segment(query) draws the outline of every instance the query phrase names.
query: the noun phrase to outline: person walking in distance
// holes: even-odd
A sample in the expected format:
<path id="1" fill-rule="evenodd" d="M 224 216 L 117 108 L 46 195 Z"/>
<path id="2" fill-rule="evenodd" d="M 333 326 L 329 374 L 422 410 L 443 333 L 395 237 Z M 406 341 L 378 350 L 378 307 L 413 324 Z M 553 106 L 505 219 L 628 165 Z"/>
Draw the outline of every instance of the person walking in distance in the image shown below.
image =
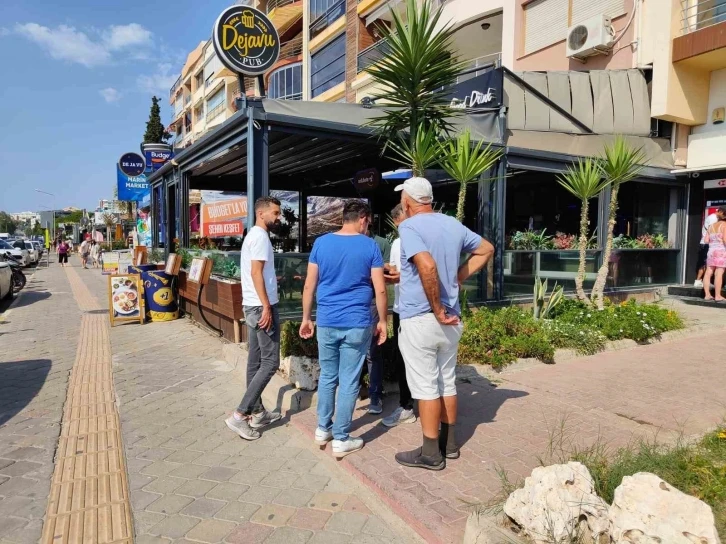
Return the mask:
<path id="1" fill-rule="evenodd" d="M 61 240 L 57 247 L 58 261 L 62 268 L 68 263 L 68 255 L 70 248 L 68 244 L 65 240 Z"/>
<path id="2" fill-rule="evenodd" d="M 80 246 L 81 263 L 83 268 L 87 270 L 87 266 L 90 254 L 91 246 L 89 239 L 84 239 Z"/>
<path id="3" fill-rule="evenodd" d="M 339 231 L 322 236 L 315 241 L 310 257 L 303 294 L 303 318 L 299 333 L 302 338 L 312 338 L 314 331 L 312 316 L 313 299 L 317 290 L 317 316 L 320 375 L 318 385 L 318 426 L 315 433 L 315 442 L 323 447 L 332 440 L 333 455 L 338 459 L 363 448 L 363 440 L 349 435 L 354 410 L 360 387 L 360 377 L 373 334 L 377 337 L 378 346 L 385 342 L 387 333 L 387 301 L 381 251 L 375 242 L 365 234 L 371 219 L 371 210 L 367 203 L 355 200 L 346 203 L 343 210 L 343 226 Z M 370 305 L 375 294 L 377 319 L 374 333 Z M 336 388 L 338 391 L 336 408 Z"/>
<path id="4" fill-rule="evenodd" d="M 446 459 L 459 458 L 459 449 L 455 437 L 455 427 L 457 414 L 456 367 L 457 350 L 463 327 L 460 322 L 459 289 L 465 280 L 483 268 L 493 255 L 493 246 L 452 217 L 434 212 L 432 186 L 426 178 L 414 177 L 395 188 L 402 192 L 401 203 L 406 219 L 398 228 L 401 241 L 401 269 L 399 311 L 401 322 L 399 345 L 405 364 L 407 379 L 413 398 L 417 400 L 423 435 L 423 446 L 411 451 L 396 453 L 395 460 L 402 465 L 433 470 L 442 470 L 446 465 Z M 468 253 L 472 256 L 460 266 L 459 262 L 461 253 Z"/>
<path id="5" fill-rule="evenodd" d="M 413 410 L 413 399 L 407 381 L 405 367 L 398 345 L 400 323 L 399 308 L 399 288 L 401 264 L 401 256 L 400 252 L 401 242 L 400 237 L 394 240 L 391 247 L 389 264 L 384 268 L 386 282 L 394 284 L 393 324 L 394 364 L 399 386 L 399 405 L 393 413 L 382 420 L 383 426 L 393 427 L 403 423 L 414 423 L 417 419 Z M 391 211 L 391 218 L 397 228 L 405 218 L 401 204 L 399 204 Z"/>
<path id="6" fill-rule="evenodd" d="M 261 400 L 262 392 L 279 367 L 280 359 L 280 336 L 277 279 L 274 264 L 274 254 L 268 233 L 277 231 L 281 224 L 281 205 L 278 199 L 271 197 L 261 197 L 255 202 L 254 211 L 256 220 L 255 225 L 244 240 L 241 251 L 241 277 L 244 315 L 247 326 L 248 340 L 247 388 L 238 407 L 226 421 L 228 427 L 246 440 L 255 440 L 261 437 L 258 429 L 281 419 L 281 413 L 266 411 Z"/>

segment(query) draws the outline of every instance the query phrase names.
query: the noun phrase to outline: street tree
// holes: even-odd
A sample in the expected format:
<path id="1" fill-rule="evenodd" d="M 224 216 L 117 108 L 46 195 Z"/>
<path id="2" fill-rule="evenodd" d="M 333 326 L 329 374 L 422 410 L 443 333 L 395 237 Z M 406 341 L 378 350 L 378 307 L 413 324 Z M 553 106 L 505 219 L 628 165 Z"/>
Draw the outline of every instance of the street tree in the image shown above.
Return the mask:
<path id="1" fill-rule="evenodd" d="M 143 139 L 143 143 L 165 143 L 171 136 L 171 134 L 167 132 L 161 120 L 160 108 L 159 104 L 161 99 L 153 95 L 150 110 L 149 119 L 146 124 L 146 130 Z"/>

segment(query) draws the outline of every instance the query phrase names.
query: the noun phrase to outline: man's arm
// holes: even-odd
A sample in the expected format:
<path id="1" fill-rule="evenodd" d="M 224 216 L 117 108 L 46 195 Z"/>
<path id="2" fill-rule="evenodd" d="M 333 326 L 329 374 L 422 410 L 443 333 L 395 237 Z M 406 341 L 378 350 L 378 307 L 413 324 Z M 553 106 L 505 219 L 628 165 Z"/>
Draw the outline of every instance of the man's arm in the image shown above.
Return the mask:
<path id="1" fill-rule="evenodd" d="M 303 317 L 299 333 L 302 338 L 311 338 L 314 331 L 314 326 L 311 318 L 313 301 L 318 281 L 318 265 L 310 262 L 307 269 L 307 275 L 303 291 L 302 304 L 303 302 Z"/>
<path id="2" fill-rule="evenodd" d="M 263 308 L 262 315 L 259 322 L 260 329 L 268 330 L 272 324 L 272 311 L 265 285 L 263 271 L 266 261 L 252 260 L 251 263 L 251 276 L 254 287 Z"/>
<path id="3" fill-rule="evenodd" d="M 375 296 L 375 301 L 379 319 L 377 329 L 378 345 L 382 345 L 385 341 L 387 336 L 387 310 L 388 302 L 384 276 L 383 268 L 371 268 L 371 275 Z"/>
<path id="4" fill-rule="evenodd" d="M 457 324 L 459 321 L 457 316 L 447 316 L 445 309 L 441 303 L 439 278 L 435 261 L 429 252 L 425 251 L 415 254 L 412 260 L 417 269 L 423 288 L 432 311 L 440 323 L 445 324 Z"/>
<path id="5" fill-rule="evenodd" d="M 471 253 L 471 257 L 459 267 L 457 276 L 459 285 L 461 285 L 471 276 L 477 273 L 486 265 L 493 255 L 494 251 L 493 244 L 482 238 L 478 247 Z"/>

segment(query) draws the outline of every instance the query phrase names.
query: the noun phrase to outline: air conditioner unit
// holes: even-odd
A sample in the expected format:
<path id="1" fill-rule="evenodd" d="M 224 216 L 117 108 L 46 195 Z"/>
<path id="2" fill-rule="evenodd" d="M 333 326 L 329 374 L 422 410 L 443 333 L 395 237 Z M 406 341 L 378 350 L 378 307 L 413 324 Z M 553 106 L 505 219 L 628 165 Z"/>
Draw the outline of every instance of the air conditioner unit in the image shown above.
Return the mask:
<path id="1" fill-rule="evenodd" d="M 612 27 L 611 18 L 601 14 L 593 17 L 568 28 L 566 44 L 568 58 L 574 58 L 582 60 L 590 56 L 598 54 L 604 54 L 608 52 L 614 36 L 614 32 Z"/>

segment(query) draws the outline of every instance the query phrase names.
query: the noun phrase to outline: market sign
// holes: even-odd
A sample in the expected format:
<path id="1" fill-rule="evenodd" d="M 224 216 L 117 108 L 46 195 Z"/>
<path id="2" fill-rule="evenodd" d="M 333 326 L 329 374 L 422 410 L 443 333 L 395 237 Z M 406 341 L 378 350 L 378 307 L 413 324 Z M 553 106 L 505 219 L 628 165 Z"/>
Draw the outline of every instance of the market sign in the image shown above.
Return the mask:
<path id="1" fill-rule="evenodd" d="M 142 173 L 136 176 L 130 176 L 123 172 L 119 165 L 117 168 L 117 182 L 118 194 L 117 199 L 120 201 L 134 201 L 138 202 L 144 200 L 150 191 L 150 185 L 147 180 L 146 176 Z"/>
<path id="2" fill-rule="evenodd" d="M 277 62 L 280 52 L 280 42 L 277 30 L 265 14 L 258 10 L 244 5 L 235 5 L 224 10 L 218 18 L 214 25 L 212 35 L 215 52 L 226 67 L 236 73 L 253 76 L 262 75 Z"/>
<path id="3" fill-rule="evenodd" d="M 130 177 L 136 177 L 145 173 L 145 161 L 143 157 L 136 153 L 125 153 L 120 158 L 118 162 L 118 169 L 126 175 Z"/>
<path id="4" fill-rule="evenodd" d="M 503 71 L 500 67 L 488 71 L 480 75 L 454 85 L 450 89 L 447 97 L 451 102 L 450 107 L 457 109 L 481 109 L 500 108 L 503 102 Z"/>

